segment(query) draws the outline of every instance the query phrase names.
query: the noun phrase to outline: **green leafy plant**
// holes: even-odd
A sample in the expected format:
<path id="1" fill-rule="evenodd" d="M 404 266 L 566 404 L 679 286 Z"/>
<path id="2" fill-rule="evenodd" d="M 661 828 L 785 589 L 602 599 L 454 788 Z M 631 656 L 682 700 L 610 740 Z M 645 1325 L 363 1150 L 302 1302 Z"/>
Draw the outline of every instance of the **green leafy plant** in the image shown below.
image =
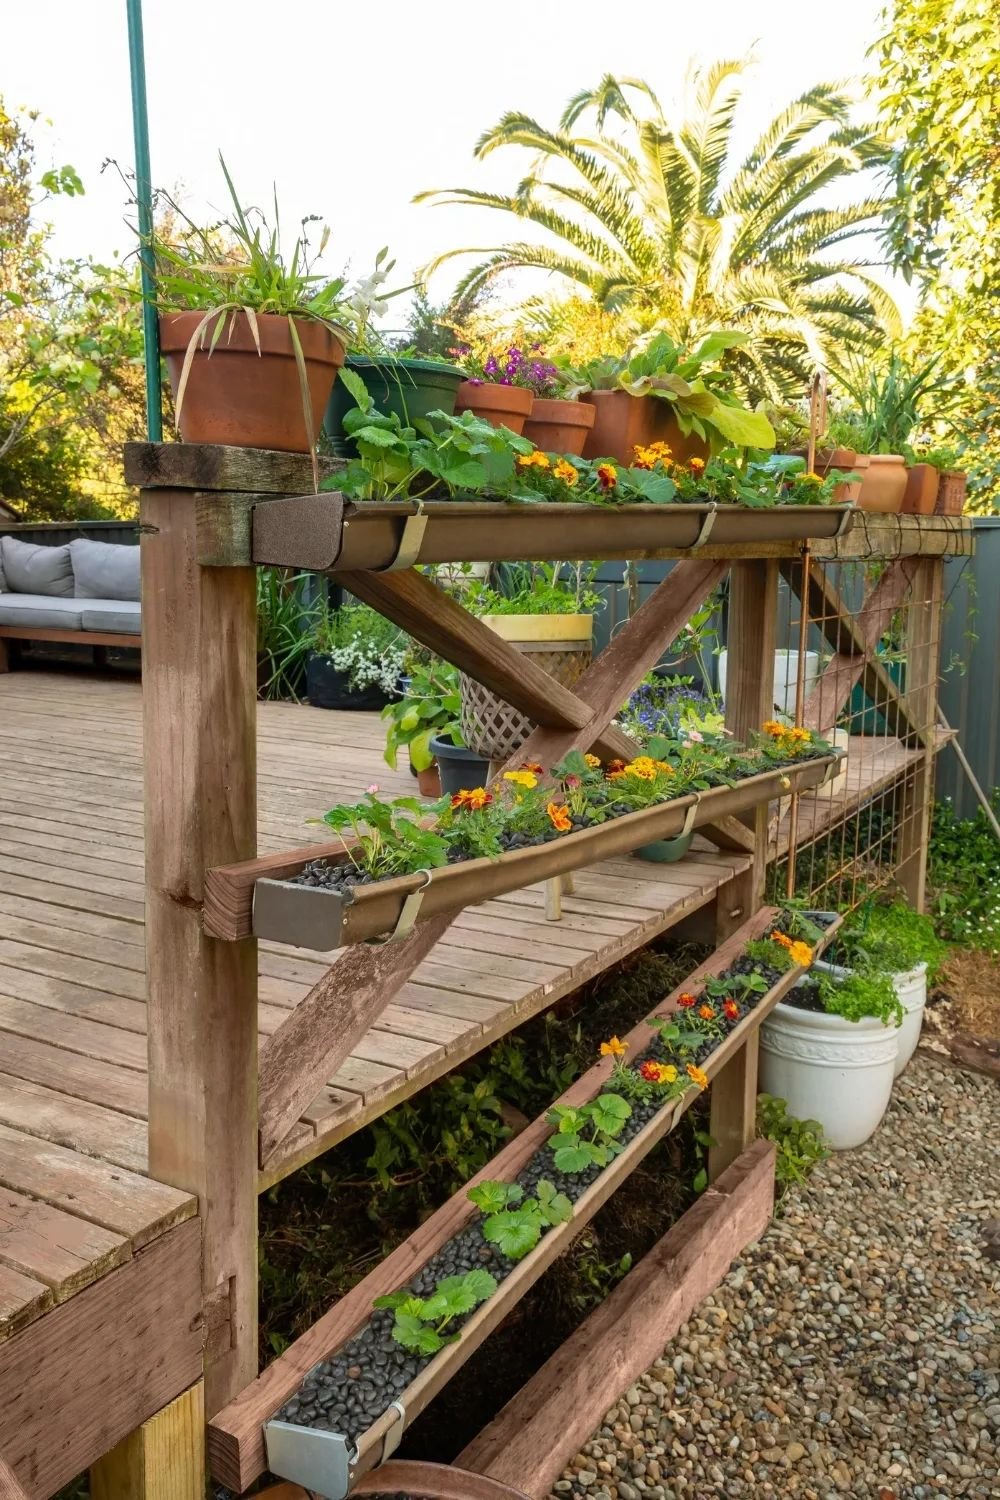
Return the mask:
<path id="1" fill-rule="evenodd" d="M 757 1099 L 757 1129 L 760 1136 L 774 1143 L 776 1147 L 775 1172 L 779 1186 L 785 1187 L 793 1183 L 802 1184 L 815 1167 L 830 1154 L 824 1143 L 822 1126 L 814 1119 L 801 1120 L 789 1114 L 785 1100 L 763 1093 Z"/>
<path id="2" fill-rule="evenodd" d="M 950 803 L 939 803 L 935 809 L 929 848 L 930 907 L 936 930 L 944 940 L 969 946 L 995 954 L 1000 953 L 1000 871 L 998 867 L 998 841 L 984 810 L 978 810 L 974 818 L 958 819 Z M 991 801 L 995 810 L 1000 810 L 1000 794 L 995 792 Z"/>
<path id="3" fill-rule="evenodd" d="M 311 632 L 320 610 L 320 604 L 307 602 L 304 593 L 309 574 L 295 574 L 287 569 L 276 567 L 260 567 L 256 574 L 257 621 L 258 696 L 264 699 L 288 699 L 298 701 L 304 686 L 304 667 L 310 648 Z"/>
<path id="4" fill-rule="evenodd" d="M 547 1122 L 557 1127 L 557 1132 L 548 1141 L 558 1170 L 571 1174 L 587 1170 L 591 1166 L 605 1167 L 622 1149 L 617 1140 L 632 1112 L 628 1101 L 615 1094 L 603 1093 L 590 1103 L 579 1106 L 555 1106 L 546 1117 Z"/>
<path id="5" fill-rule="evenodd" d="M 464 603 L 476 616 L 542 614 L 570 614 L 592 612 L 602 605 L 603 597 L 593 586 L 597 570 L 595 564 L 558 562 L 551 563 L 501 564 L 492 572 L 490 580 L 471 579 L 464 593 Z"/>
<path id="6" fill-rule="evenodd" d="M 695 1055 L 705 1043 L 705 1035 L 691 1019 L 694 1009 L 693 1005 L 684 1008 L 675 1015 L 665 1016 L 655 1016 L 648 1018 L 647 1023 L 657 1034 L 667 1054 L 674 1054 L 682 1061 Z"/>
<path id="7" fill-rule="evenodd" d="M 484 1269 L 474 1269 L 462 1275 L 455 1275 L 443 1279 L 429 1298 L 422 1298 L 403 1291 L 376 1298 L 373 1305 L 377 1309 L 393 1310 L 395 1314 L 392 1336 L 402 1347 L 422 1355 L 434 1355 L 447 1344 L 455 1341 L 459 1334 L 446 1332 L 456 1317 L 462 1316 L 489 1299 L 497 1289 L 496 1279 Z"/>
<path id="8" fill-rule="evenodd" d="M 378 798 L 377 789 L 368 791 L 359 803 L 352 805 L 339 805 L 325 813 L 323 821 L 341 834 L 345 851 L 355 868 L 375 879 L 384 879 L 447 863 L 448 844 L 445 839 L 418 820 L 426 814 L 425 806 L 415 798 L 402 798 L 387 802 Z M 342 836 L 347 829 L 354 835 L 351 843 Z"/>
<path id="9" fill-rule="evenodd" d="M 825 1011 L 853 1022 L 869 1018 L 877 1019 L 885 1025 L 901 1025 L 904 1018 L 903 1008 L 890 977 L 884 973 L 856 970 L 844 977 L 821 974 L 816 977 L 820 1001 Z"/>
<path id="10" fill-rule="evenodd" d="M 795 967 L 795 961 L 788 949 L 769 938 L 750 941 L 744 949 L 745 956 L 753 962 L 782 974 L 789 972 Z"/>
<path id="11" fill-rule="evenodd" d="M 912 367 L 897 350 L 893 350 L 882 365 L 870 363 L 840 374 L 840 383 L 851 399 L 855 409 L 850 418 L 857 424 L 853 448 L 863 454 L 912 454 L 911 444 L 915 434 L 933 418 L 939 419 L 954 399 L 952 381 L 937 374 L 942 358 L 939 354 Z"/>
<path id="12" fill-rule="evenodd" d="M 538 1183 L 535 1197 L 525 1198 L 521 1186 L 512 1183 L 484 1182 L 469 1190 L 467 1196 L 484 1213 L 483 1237 L 511 1260 L 520 1260 L 537 1245 L 545 1229 L 567 1221 L 572 1217 L 572 1202 L 546 1179 Z"/>
<path id="13" fill-rule="evenodd" d="M 926 963 L 932 980 L 948 952 L 948 945 L 937 937 L 932 920 L 901 901 L 886 904 L 865 902 L 846 919 L 838 935 L 838 948 L 848 966 L 882 970 L 891 974 L 909 971 L 921 963 Z"/>
<path id="14" fill-rule="evenodd" d="M 414 664 L 411 669 L 409 686 L 402 697 L 386 705 L 381 716 L 387 727 L 384 759 L 395 770 L 399 750 L 407 746 L 412 767 L 418 771 L 427 770 L 435 760 L 429 744 L 432 738 L 446 739 L 457 745 L 462 743 L 459 721 L 461 704 L 457 669 L 448 663 L 436 660 L 428 664 Z"/>

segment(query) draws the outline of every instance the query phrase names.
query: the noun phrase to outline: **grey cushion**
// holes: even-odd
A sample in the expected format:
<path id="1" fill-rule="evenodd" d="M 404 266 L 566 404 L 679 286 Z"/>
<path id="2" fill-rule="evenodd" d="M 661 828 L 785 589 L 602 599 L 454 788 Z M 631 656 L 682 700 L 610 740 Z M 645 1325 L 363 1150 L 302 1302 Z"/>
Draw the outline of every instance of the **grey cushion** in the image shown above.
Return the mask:
<path id="1" fill-rule="evenodd" d="M 109 599 L 96 601 L 89 608 L 84 600 L 79 602 L 83 605 L 82 616 L 82 630 L 87 631 L 140 634 L 141 630 L 141 607 L 137 602 Z"/>
<path id="2" fill-rule="evenodd" d="M 69 546 L 49 546 L 34 544 L 5 534 L 0 540 L 0 552 L 8 590 L 25 594 L 72 598 L 74 589 L 73 571 Z"/>
<path id="3" fill-rule="evenodd" d="M 9 592 L 0 595 L 0 625 L 62 630 L 78 630 L 82 628 L 83 605 L 80 601 L 39 594 Z"/>
<path id="4" fill-rule="evenodd" d="M 77 598 L 105 600 L 138 601 L 140 597 L 140 548 L 136 545 L 113 544 L 87 539 L 76 539 L 69 544 Z"/>
<path id="5" fill-rule="evenodd" d="M 0 593 L 7 591 L 7 586 L 4 573 L 2 559 L 2 550 L 0 550 Z"/>

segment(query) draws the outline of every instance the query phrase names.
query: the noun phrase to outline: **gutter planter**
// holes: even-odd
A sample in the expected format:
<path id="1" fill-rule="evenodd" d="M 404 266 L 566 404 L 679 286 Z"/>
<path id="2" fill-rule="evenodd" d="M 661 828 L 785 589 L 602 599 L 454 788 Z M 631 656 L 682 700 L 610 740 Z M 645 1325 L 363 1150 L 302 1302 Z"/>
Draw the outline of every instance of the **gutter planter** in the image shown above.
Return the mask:
<path id="1" fill-rule="evenodd" d="M 470 859 L 401 877 L 355 885 L 345 891 L 292 882 L 313 860 L 344 860 L 344 844 L 319 845 L 286 860 L 273 856 L 211 871 L 205 914 L 206 932 L 215 937 L 233 937 L 233 931 L 213 918 L 217 906 L 230 913 L 239 906 L 239 891 L 252 884 L 252 932 L 259 936 L 322 952 L 385 935 L 404 936 L 418 920 L 461 909 L 661 840 L 687 835 L 699 826 L 788 794 L 819 786 L 837 771 L 841 756 L 824 755 L 747 777 L 734 784 L 672 799 L 542 843 L 512 850 L 495 859 Z"/>
<path id="2" fill-rule="evenodd" d="M 472 556 L 484 562 L 550 560 L 567 554 L 626 560 L 684 555 L 711 546 L 720 557 L 735 547 L 787 547 L 790 556 L 800 541 L 842 538 L 852 527 L 856 512 L 854 505 L 777 506 L 762 508 L 728 505 L 683 503 L 606 506 L 568 502 L 527 504 L 511 501 L 456 500 L 349 502 L 336 491 L 269 501 L 254 508 L 252 558 L 255 563 L 295 566 L 317 571 L 381 571 L 404 565 L 463 562 Z"/>
<path id="3" fill-rule="evenodd" d="M 265 1442 L 271 1471 L 334 1500 L 342 1500 L 350 1485 L 393 1453 L 408 1422 L 419 1415 L 623 1181 L 679 1120 L 705 1087 L 806 970 L 796 963 L 785 974 L 745 956 L 746 942 L 769 933 L 779 912 L 767 907 L 750 920 L 657 1009 L 657 1016 L 681 1022 L 709 979 L 758 973 L 766 991 L 743 991 L 733 1017 L 683 1055 L 692 1061 L 671 1093 L 634 1096 L 609 1160 L 572 1171 L 556 1167 L 550 1111 L 531 1124 L 379 1267 L 349 1293 L 209 1425 L 209 1446 L 215 1476 L 243 1489 L 263 1471 Z M 542 1201 L 546 1182 L 562 1197 L 558 1216 L 547 1219 L 531 1248 L 517 1256 L 500 1249 L 501 1236 L 485 1233 L 489 1215 L 472 1204 L 467 1192 L 484 1184 L 515 1185 Z M 481 1295 L 450 1317 L 446 1337 L 425 1353 L 394 1338 L 395 1305 L 402 1295 L 430 1299 L 443 1278 L 470 1272 L 487 1273 Z M 620 1103 L 609 1058 L 598 1062 L 555 1102 L 556 1110 L 582 1110 L 602 1096 Z M 681 1058 L 647 1021 L 641 1021 L 621 1044 L 615 1039 L 603 1049 L 628 1054 L 635 1077 L 641 1065 Z M 833 913 L 808 913 L 820 933 L 812 953 L 824 949 L 841 922 Z M 316 1459 L 328 1445 L 331 1468 L 317 1472 Z"/>

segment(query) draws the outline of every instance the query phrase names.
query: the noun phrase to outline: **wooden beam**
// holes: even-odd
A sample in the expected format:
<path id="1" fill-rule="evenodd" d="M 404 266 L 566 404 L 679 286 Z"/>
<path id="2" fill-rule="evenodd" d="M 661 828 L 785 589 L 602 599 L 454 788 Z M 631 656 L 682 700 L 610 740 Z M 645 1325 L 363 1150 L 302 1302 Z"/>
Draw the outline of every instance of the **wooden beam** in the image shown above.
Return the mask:
<path id="1" fill-rule="evenodd" d="M 565 1465 L 580 1449 L 621 1395 L 661 1355 L 665 1345 L 726 1274 L 733 1260 L 765 1230 L 773 1212 L 774 1146 L 760 1140 L 746 1150 L 698 1200 L 459 1456 L 456 1464 L 508 1484 L 517 1484 L 533 1500 L 545 1500 Z"/>
<path id="2" fill-rule="evenodd" d="M 197 1194 L 204 1227 L 204 1292 L 206 1303 L 223 1297 L 229 1311 L 227 1340 L 206 1367 L 206 1403 L 210 1414 L 253 1378 L 257 1367 L 257 1194 L 256 1190 L 257 954 L 253 938 L 227 944 L 208 937 L 201 926 L 205 870 L 255 856 L 256 848 L 256 603 L 254 570 L 201 568 L 197 563 L 194 495 L 186 490 L 152 489 L 141 494 L 144 635 L 143 713 L 149 1088 L 149 1172 L 155 1179 Z"/>
<path id="3" fill-rule="evenodd" d="M 149 490 L 160 488 L 223 492 L 227 491 L 288 495 L 313 490 L 312 463 L 309 455 L 204 444 L 131 442 L 124 445 L 124 474 L 126 484 Z M 344 460 L 319 457 L 320 478 L 324 478 L 342 468 Z M 243 565 L 252 565 L 248 555 Z"/>
<path id="4" fill-rule="evenodd" d="M 773 683 L 777 606 L 778 564 L 770 561 L 735 562 L 731 571 L 727 635 L 728 648 L 726 710 L 726 725 L 738 741 L 746 742 L 773 714 Z M 714 1143 L 709 1149 L 708 1170 L 713 1180 L 754 1140 L 756 1125 L 757 1034 L 728 1063 L 714 1082 L 711 1093 L 709 1133 Z M 755 841 L 751 866 L 720 889 L 716 900 L 717 940 L 727 938 L 735 925 L 745 921 L 763 904 L 766 879 L 768 808 L 766 803 L 757 807 L 747 820 Z"/>
<path id="5" fill-rule="evenodd" d="M 176 1228 L 0 1346 L 0 1454 L 32 1496 L 49 1497 L 201 1378 L 203 1351 L 201 1312 L 201 1224 L 194 1219 Z"/>
<path id="6" fill-rule="evenodd" d="M 911 558 L 889 563 L 857 612 L 849 606 L 821 566 L 810 567 L 807 599 L 801 606 L 808 609 L 811 622 L 821 631 L 836 653 L 804 705 L 803 720 L 806 726 L 822 732 L 832 729 L 857 682 L 862 681 L 868 695 L 884 714 L 892 733 L 904 735 L 913 728 L 905 696 L 874 652 L 895 611 L 904 600 L 920 560 Z M 784 563 L 781 569 L 791 589 L 798 593 L 801 583 L 801 571 Z"/>
<path id="7" fill-rule="evenodd" d="M 13 1472 L 0 1457 L 0 1500 L 30 1500 L 27 1491 L 23 1489 Z"/>
<path id="8" fill-rule="evenodd" d="M 607 720 L 595 726 L 595 710 L 532 661 L 531 656 L 520 652 L 476 618 L 425 574 L 412 569 L 391 573 L 344 572 L 337 579 L 350 592 L 385 615 L 413 637 L 508 702 L 535 723 L 557 731 L 586 728 L 592 732 L 585 747 L 610 758 L 632 754 L 633 746 L 627 737 L 614 730 L 604 733 Z"/>
<path id="9" fill-rule="evenodd" d="M 90 1500 L 205 1500 L 206 1488 L 204 1390 L 202 1382 L 198 1382 L 151 1418 L 90 1469 Z"/>
<path id="10" fill-rule="evenodd" d="M 927 855 L 933 806 L 938 707 L 939 655 L 943 589 L 943 564 L 938 560 L 922 559 L 916 564 L 907 616 L 906 660 L 907 664 L 907 698 L 914 734 L 920 743 L 920 758 L 902 784 L 899 807 L 896 880 L 917 912 L 925 910 Z"/>

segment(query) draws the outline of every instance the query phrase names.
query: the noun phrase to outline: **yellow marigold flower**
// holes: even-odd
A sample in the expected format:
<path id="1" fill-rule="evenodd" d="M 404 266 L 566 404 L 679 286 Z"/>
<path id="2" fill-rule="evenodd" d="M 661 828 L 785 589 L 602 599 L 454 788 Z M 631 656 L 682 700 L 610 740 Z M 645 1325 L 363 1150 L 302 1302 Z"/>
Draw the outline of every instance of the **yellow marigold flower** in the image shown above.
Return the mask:
<path id="1" fill-rule="evenodd" d="M 788 951 L 795 964 L 807 968 L 813 961 L 813 951 L 809 945 L 802 941 L 795 941 L 790 944 Z"/>
<path id="2" fill-rule="evenodd" d="M 520 467 L 531 467 L 535 466 L 546 469 L 550 467 L 550 461 L 547 455 L 543 451 L 535 449 L 531 454 L 523 455 L 519 455 L 517 462 Z"/>
<path id="3" fill-rule="evenodd" d="M 774 737 L 780 737 L 785 731 L 785 726 L 776 721 L 773 720 L 764 722 L 762 728 L 765 733 Z"/>
<path id="4" fill-rule="evenodd" d="M 597 471 L 597 475 L 601 488 L 605 490 L 610 490 L 616 487 L 617 483 L 617 470 L 611 463 L 605 463 L 598 466 Z"/>
<path id="5" fill-rule="evenodd" d="M 668 763 L 661 760 L 655 760 L 653 763 L 655 768 L 658 772 L 670 775 L 674 775 L 674 768 Z"/>
<path id="6" fill-rule="evenodd" d="M 589 753 L 587 753 L 584 757 L 587 766 L 592 769 L 599 769 L 602 763 L 599 757 Z"/>
<path id="7" fill-rule="evenodd" d="M 600 1056 L 624 1056 L 628 1049 L 628 1043 L 621 1041 L 615 1034 L 608 1041 L 600 1043 Z"/>
<path id="8" fill-rule="evenodd" d="M 504 780 L 527 789 L 535 789 L 538 784 L 538 777 L 533 773 L 526 770 L 504 772 Z"/>
<path id="9" fill-rule="evenodd" d="M 565 459 L 560 459 L 555 465 L 552 471 L 555 477 L 563 482 L 569 487 L 573 487 L 578 483 L 579 474 L 576 468 Z"/>
<path id="10" fill-rule="evenodd" d="M 693 1064 L 687 1064 L 686 1070 L 690 1078 L 700 1089 L 704 1090 L 708 1086 L 709 1080 L 706 1073 L 700 1068 Z"/>
<path id="11" fill-rule="evenodd" d="M 689 468 L 696 473 L 701 472 L 705 467 L 705 461 L 699 457 L 692 457 L 689 461 Z"/>
<path id="12" fill-rule="evenodd" d="M 660 1067 L 660 1082 L 667 1084 L 676 1082 L 678 1075 L 678 1070 L 674 1065 L 668 1064 L 662 1064 Z"/>

